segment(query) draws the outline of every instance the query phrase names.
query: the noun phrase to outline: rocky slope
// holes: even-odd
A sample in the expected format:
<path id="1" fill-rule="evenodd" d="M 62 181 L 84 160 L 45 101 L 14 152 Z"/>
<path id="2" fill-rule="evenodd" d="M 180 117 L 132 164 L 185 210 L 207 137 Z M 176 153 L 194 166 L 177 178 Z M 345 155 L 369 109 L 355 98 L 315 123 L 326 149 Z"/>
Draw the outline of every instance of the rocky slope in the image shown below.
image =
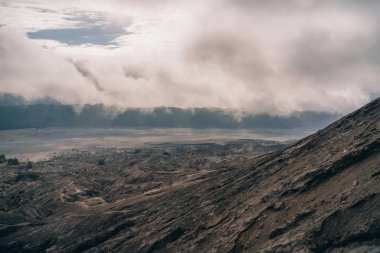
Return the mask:
<path id="1" fill-rule="evenodd" d="M 209 146 L 167 146 L 154 149 L 129 151 L 101 155 L 108 161 L 105 166 L 95 166 L 93 160 L 100 155 L 88 154 L 57 159 L 35 165 L 32 170 L 2 168 L 0 228 L 0 252 L 270 252 L 380 252 L 380 98 L 316 133 L 286 148 L 270 143 L 241 143 L 234 147 L 213 145 Z M 259 155 L 280 148 L 282 149 L 265 155 Z"/>

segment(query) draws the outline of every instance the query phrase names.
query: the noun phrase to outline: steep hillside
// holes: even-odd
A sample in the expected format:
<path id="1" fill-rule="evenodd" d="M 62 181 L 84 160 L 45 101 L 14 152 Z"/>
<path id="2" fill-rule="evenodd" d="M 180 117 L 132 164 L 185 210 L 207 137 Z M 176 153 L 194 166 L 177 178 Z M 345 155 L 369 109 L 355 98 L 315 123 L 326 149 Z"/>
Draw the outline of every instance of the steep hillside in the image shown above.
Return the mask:
<path id="1" fill-rule="evenodd" d="M 194 147 L 182 147 L 172 156 L 173 150 L 154 157 L 151 151 L 142 150 L 127 154 L 123 153 L 111 154 L 114 162 L 106 167 L 90 165 L 91 153 L 78 158 L 53 160 L 48 164 L 41 163 L 25 173 L 35 173 L 35 177 L 21 174 L 14 175 L 11 169 L 4 176 L 1 187 L 3 197 L 1 203 L 3 210 L 0 214 L 0 252 L 84 252 L 321 252 L 380 252 L 380 98 L 371 103 L 312 135 L 303 139 L 289 147 L 265 155 L 253 154 L 255 150 L 274 151 L 270 144 L 260 144 L 236 148 L 234 152 L 213 152 Z M 15 196 L 12 208 L 7 201 L 9 192 L 19 192 L 19 202 Z M 125 163 L 126 156 L 134 158 L 135 163 Z M 195 155 L 205 154 L 206 162 Z M 176 166 L 184 160 L 188 161 L 184 166 Z M 30 199 L 23 199 L 29 193 Z"/>

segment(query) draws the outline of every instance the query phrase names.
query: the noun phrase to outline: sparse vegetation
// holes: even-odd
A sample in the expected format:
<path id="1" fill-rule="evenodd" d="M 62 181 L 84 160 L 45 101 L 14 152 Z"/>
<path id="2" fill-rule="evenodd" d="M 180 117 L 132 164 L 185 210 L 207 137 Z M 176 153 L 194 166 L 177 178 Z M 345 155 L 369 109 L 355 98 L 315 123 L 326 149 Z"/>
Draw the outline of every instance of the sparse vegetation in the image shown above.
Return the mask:
<path id="1" fill-rule="evenodd" d="M 169 152 L 168 151 L 164 151 L 162 154 L 165 156 L 171 156 Z"/>
<path id="2" fill-rule="evenodd" d="M 11 159 L 13 158 L 11 158 L 7 160 L 9 166 L 10 165 L 19 165 L 19 162 L 17 158 Z"/>
<path id="3" fill-rule="evenodd" d="M 36 173 L 32 172 L 23 172 L 19 173 L 15 178 L 16 183 L 17 182 L 22 181 L 34 181 L 38 179 L 39 177 L 40 176 Z"/>
<path id="4" fill-rule="evenodd" d="M 128 166 L 130 167 L 136 164 L 138 162 L 134 161 L 130 161 L 132 162 L 129 162 Z"/>
<path id="5" fill-rule="evenodd" d="M 105 165 L 105 160 L 103 159 L 99 159 L 98 162 L 98 166 L 102 166 Z"/>
<path id="6" fill-rule="evenodd" d="M 27 169 L 31 169 L 33 166 L 32 162 L 28 160 L 27 163 Z"/>
<path id="7" fill-rule="evenodd" d="M 5 163 L 7 160 L 4 154 L 1 154 L 0 157 L 0 163 Z"/>

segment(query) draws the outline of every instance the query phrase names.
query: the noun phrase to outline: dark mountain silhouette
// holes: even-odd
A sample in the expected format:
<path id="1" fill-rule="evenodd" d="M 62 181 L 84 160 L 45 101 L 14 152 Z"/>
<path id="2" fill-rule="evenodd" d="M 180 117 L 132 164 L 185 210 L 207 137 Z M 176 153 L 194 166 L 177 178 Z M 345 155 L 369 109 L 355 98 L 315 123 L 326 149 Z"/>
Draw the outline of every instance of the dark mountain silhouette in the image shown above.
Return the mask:
<path id="1" fill-rule="evenodd" d="M 185 109 L 170 107 L 157 107 L 148 111 L 137 108 L 131 108 L 124 111 L 118 111 L 113 108 L 109 108 L 101 104 L 93 105 L 84 105 L 81 111 L 77 113 L 72 105 L 64 105 L 59 103 L 51 98 L 47 98 L 34 101 L 28 103 L 21 97 L 10 94 L 0 94 L 0 119 L 0 130 L 9 129 L 34 128 L 59 127 L 145 127 L 168 128 L 220 128 L 233 129 L 237 128 L 244 129 L 260 128 L 271 129 L 285 129 L 294 128 L 319 129 L 324 127 L 338 118 L 339 114 L 333 114 L 309 111 L 294 113 L 288 116 L 274 116 L 267 114 L 259 114 L 257 115 L 247 114 L 238 119 L 234 116 L 233 112 L 220 109 L 206 108 L 195 108 Z"/>
<path id="2" fill-rule="evenodd" d="M 211 144 L 195 145 L 164 145 L 151 148 L 107 154 L 79 154 L 34 164 L 31 170 L 4 165 L 1 178 L 0 252 L 244 252 L 380 252 L 380 98 L 365 106 L 312 135 L 305 138 L 286 148 L 267 143 L 247 142 L 224 145 Z M 105 159 L 105 164 L 101 166 L 96 165 L 99 159 Z M 274 151 L 276 147 L 281 149 L 258 157 L 259 153 Z"/>

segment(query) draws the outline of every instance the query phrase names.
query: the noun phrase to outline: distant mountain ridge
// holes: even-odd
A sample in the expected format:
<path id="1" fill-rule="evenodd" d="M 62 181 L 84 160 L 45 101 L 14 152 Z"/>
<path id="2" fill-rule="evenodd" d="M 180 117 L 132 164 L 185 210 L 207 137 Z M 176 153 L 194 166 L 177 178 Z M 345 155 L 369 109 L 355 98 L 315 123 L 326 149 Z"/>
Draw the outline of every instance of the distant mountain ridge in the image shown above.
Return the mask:
<path id="1" fill-rule="evenodd" d="M 186 109 L 171 107 L 161 107 L 153 108 L 148 111 L 140 108 L 130 108 L 123 111 L 119 111 L 109 108 L 102 104 L 88 105 L 84 105 L 81 111 L 77 113 L 74 106 L 61 104 L 53 99 L 49 98 L 28 102 L 20 96 L 16 96 L 11 94 L 4 93 L 0 95 L 0 118 L 3 119 L 0 123 L 0 129 L 42 128 L 51 127 L 144 127 L 167 128 L 203 128 L 248 129 L 261 128 L 280 129 L 299 128 L 318 129 L 322 128 L 340 117 L 339 114 L 307 111 L 292 114 L 288 116 L 274 116 L 267 114 L 245 114 L 238 118 L 230 111 L 212 108 L 192 108 Z"/>

